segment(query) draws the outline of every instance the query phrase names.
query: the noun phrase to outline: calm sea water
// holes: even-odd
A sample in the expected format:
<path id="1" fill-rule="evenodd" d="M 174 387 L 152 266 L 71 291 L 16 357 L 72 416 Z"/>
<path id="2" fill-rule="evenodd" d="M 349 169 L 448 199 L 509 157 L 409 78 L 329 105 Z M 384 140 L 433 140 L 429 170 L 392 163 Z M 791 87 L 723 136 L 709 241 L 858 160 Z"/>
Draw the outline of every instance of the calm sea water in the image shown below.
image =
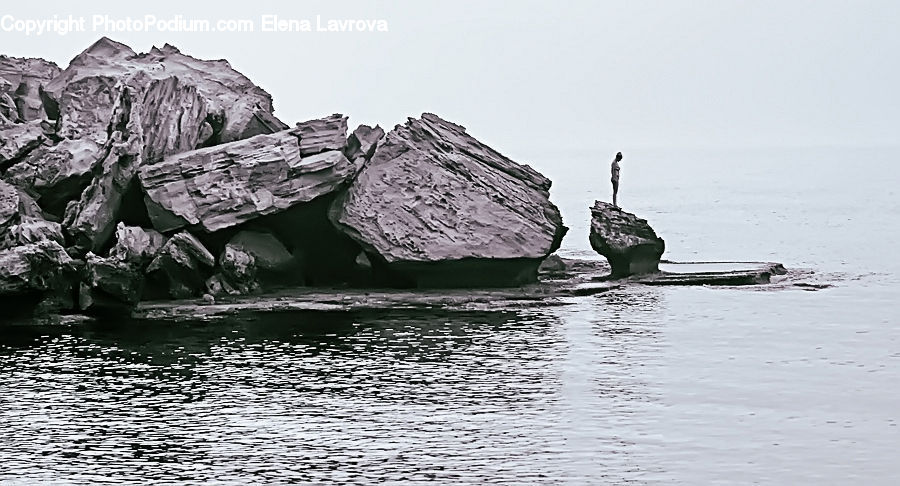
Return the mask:
<path id="1" fill-rule="evenodd" d="M 900 305 L 900 266 L 893 250 L 900 239 L 899 149 L 797 149 L 774 151 L 630 151 L 623 162 L 621 204 L 648 219 L 668 245 L 666 257 L 673 260 L 776 260 L 794 270 L 788 281 L 766 287 L 728 288 L 630 286 L 595 296 L 571 298 L 567 306 L 496 312 L 411 311 L 250 314 L 233 319 L 191 323 L 149 322 L 18 325 L 0 328 L 0 480 L 11 483 L 218 482 L 456 483 L 467 484 L 894 484 L 900 474 Z M 561 254 L 593 258 L 587 242 L 588 207 L 595 198 L 609 198 L 608 159 L 595 160 L 596 153 L 534 154 L 530 162 L 555 180 L 553 195 L 571 229 Z M 832 286 L 811 292 L 795 283 Z"/>

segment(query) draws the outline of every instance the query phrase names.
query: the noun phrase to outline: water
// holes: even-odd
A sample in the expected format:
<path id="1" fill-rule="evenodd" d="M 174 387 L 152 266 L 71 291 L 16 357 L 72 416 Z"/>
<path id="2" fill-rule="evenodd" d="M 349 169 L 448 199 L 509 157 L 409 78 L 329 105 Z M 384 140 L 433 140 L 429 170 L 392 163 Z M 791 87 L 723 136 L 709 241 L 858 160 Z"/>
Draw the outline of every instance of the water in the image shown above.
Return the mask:
<path id="1" fill-rule="evenodd" d="M 5 326 L 0 338 L 0 479 L 11 483 L 198 482 L 276 482 L 522 484 L 892 484 L 900 474 L 900 390 L 900 267 L 892 251 L 900 236 L 900 203 L 896 193 L 898 149 L 822 150 L 765 151 L 630 151 L 623 162 L 621 204 L 647 218 L 666 240 L 671 260 L 777 260 L 794 270 L 788 283 L 753 288 L 627 287 L 596 296 L 572 297 L 567 306 L 496 312 L 429 311 L 335 312 L 256 314 L 206 322 L 85 323 Z M 534 154 L 531 161 L 555 181 L 553 195 L 572 229 L 561 254 L 594 258 L 587 243 L 587 207 L 596 198 L 608 198 L 608 162 L 588 153 Z M 815 292 L 792 284 L 833 285 Z"/>

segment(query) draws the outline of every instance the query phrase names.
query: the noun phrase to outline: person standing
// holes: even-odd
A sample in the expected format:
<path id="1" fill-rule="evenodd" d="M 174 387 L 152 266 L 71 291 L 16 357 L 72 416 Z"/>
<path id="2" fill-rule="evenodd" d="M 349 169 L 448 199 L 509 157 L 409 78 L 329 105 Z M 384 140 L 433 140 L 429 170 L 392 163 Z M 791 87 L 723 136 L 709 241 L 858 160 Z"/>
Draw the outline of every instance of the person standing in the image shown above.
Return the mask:
<path id="1" fill-rule="evenodd" d="M 619 163 L 623 157 L 621 152 L 618 152 L 615 157 L 611 165 L 611 181 L 613 189 L 613 206 L 619 207 L 617 203 L 617 195 L 619 186 L 620 172 L 620 168 Z"/>

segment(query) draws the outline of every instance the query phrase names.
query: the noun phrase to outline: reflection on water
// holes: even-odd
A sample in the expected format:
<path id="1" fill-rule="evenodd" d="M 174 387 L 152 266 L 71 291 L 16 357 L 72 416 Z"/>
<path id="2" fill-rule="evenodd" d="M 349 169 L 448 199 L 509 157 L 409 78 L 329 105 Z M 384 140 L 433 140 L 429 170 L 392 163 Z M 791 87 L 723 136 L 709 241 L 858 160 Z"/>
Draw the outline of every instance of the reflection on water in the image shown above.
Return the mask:
<path id="1" fill-rule="evenodd" d="M 838 478 L 876 480 L 894 475 L 899 403 L 893 386 L 900 377 L 900 329 L 889 312 L 892 291 L 869 286 L 865 293 L 866 319 L 851 305 L 819 311 L 825 297 L 840 303 L 862 298 L 854 289 L 755 291 L 739 288 L 673 288 L 632 285 L 593 296 L 571 297 L 565 306 L 513 311 L 457 311 L 307 312 L 252 314 L 209 322 L 127 322 L 1 327 L 0 341 L 0 480 L 94 482 L 101 480 L 265 482 L 408 482 L 622 484 L 677 481 L 688 484 L 773 482 L 795 484 Z"/>
<path id="2" fill-rule="evenodd" d="M 0 432 L 0 479 L 91 481 L 110 476 L 118 479 L 311 481 L 362 479 L 407 480 L 458 479 L 464 482 L 596 477 L 595 464 L 605 464 L 614 478 L 641 466 L 628 458 L 629 438 L 619 432 L 593 426 L 597 420 L 624 420 L 617 412 L 630 402 L 652 400 L 632 373 L 642 341 L 654 340 L 653 332 L 615 322 L 582 322 L 575 312 L 553 315 L 542 312 L 403 312 L 259 314 L 233 320 L 193 325 L 152 322 L 92 323 L 73 326 L 7 327 L 0 342 L 0 418 L 6 425 Z M 606 308 L 599 300 L 587 304 Z"/>

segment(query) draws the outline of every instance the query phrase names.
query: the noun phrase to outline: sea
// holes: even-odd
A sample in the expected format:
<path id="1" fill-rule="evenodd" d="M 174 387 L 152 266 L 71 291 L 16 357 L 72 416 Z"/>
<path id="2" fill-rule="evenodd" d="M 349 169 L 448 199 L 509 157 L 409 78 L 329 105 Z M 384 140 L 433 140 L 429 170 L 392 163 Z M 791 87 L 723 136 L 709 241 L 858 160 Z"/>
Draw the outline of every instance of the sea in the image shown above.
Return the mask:
<path id="1" fill-rule="evenodd" d="M 635 149 L 624 151 L 619 204 L 647 220 L 667 243 L 664 258 L 674 261 L 776 261 L 791 272 L 769 285 L 740 287 L 625 285 L 599 295 L 565 297 L 563 305 L 490 310 L 309 311 L 247 314 L 195 321 L 87 321 L 4 324 L 0 329 L 0 484 L 240 484 L 685 484 L 896 484 L 900 477 L 900 239 L 900 147 L 819 147 L 764 149 Z M 563 257 L 597 259 L 588 242 L 589 208 L 595 199 L 610 200 L 609 153 L 553 150 L 520 158 L 555 181 L 551 193 L 570 230 L 559 252 Z"/>

